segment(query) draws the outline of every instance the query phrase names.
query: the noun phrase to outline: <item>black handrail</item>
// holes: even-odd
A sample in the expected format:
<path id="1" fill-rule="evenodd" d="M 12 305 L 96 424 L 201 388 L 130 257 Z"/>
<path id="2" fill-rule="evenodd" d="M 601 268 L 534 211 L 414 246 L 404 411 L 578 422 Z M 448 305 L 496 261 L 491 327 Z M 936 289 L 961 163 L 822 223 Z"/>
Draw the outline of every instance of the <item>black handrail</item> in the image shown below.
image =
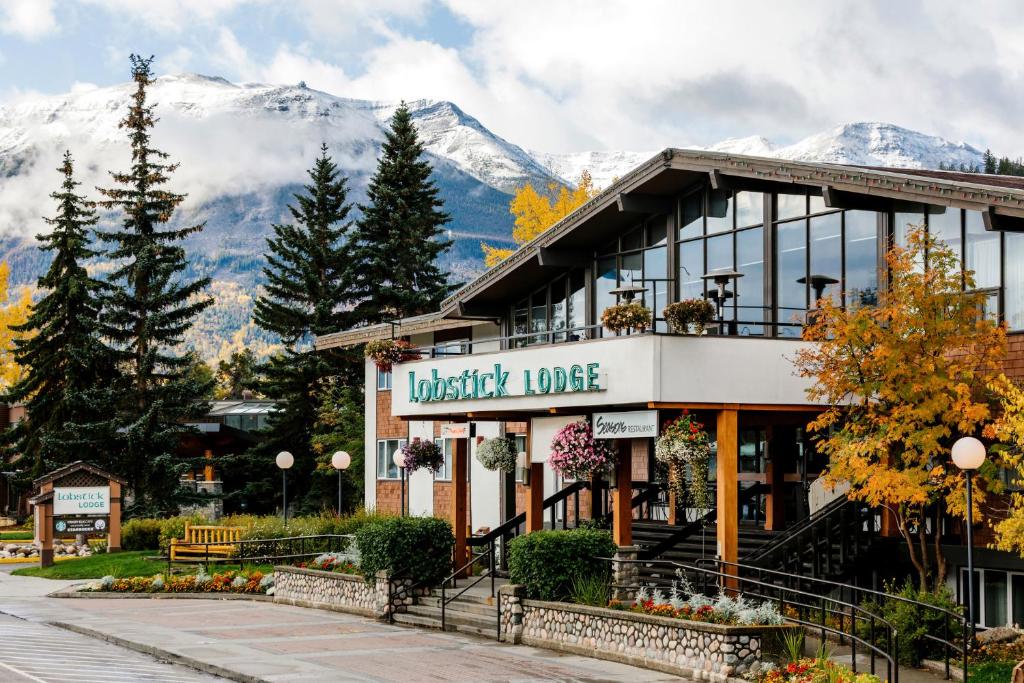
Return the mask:
<path id="1" fill-rule="evenodd" d="M 488 546 L 488 551 L 471 556 L 471 559 L 460 567 L 456 568 L 452 573 L 441 582 L 441 617 L 442 631 L 446 630 L 446 608 L 448 604 L 456 599 L 485 578 L 489 577 L 491 586 L 491 598 L 495 598 L 495 544 L 493 539 Z M 447 594 L 447 585 L 450 580 L 453 589 L 457 587 L 457 579 L 460 574 L 473 566 L 483 557 L 488 557 L 488 571 L 486 575 L 482 574 L 449 598 Z"/>
<path id="2" fill-rule="evenodd" d="M 811 515 L 791 526 L 774 538 L 768 543 L 755 549 L 746 559 L 751 560 L 756 560 L 771 554 L 780 546 L 788 544 L 791 539 L 801 535 L 808 529 L 822 520 L 830 517 L 841 509 L 854 503 L 844 495 L 832 501 Z"/>
<path id="3" fill-rule="evenodd" d="M 526 513 L 522 512 L 481 536 L 472 536 L 467 539 L 467 545 L 472 546 L 488 545 L 498 538 L 510 535 L 518 535 L 518 527 L 525 525 Z M 551 508 L 558 503 L 583 490 L 590 488 L 590 481 L 576 481 L 543 500 L 542 511 Z"/>
<path id="4" fill-rule="evenodd" d="M 852 669 L 857 672 L 857 643 L 863 646 L 871 653 L 870 662 L 871 672 L 875 673 L 875 655 L 886 661 L 887 679 L 893 683 L 898 683 L 898 631 L 891 622 L 855 604 L 827 597 L 821 593 L 816 593 L 740 575 L 733 572 L 665 560 L 648 561 L 607 558 L 595 558 L 611 562 L 656 565 L 674 568 L 676 575 L 690 572 L 703 578 L 714 577 L 720 591 L 731 591 L 740 592 L 765 601 L 776 602 L 784 619 L 793 623 L 820 631 L 823 639 L 828 632 L 842 639 L 849 638 L 852 646 Z M 875 627 L 880 624 L 883 628 L 887 647 L 881 647 L 875 643 Z M 857 635 L 857 622 L 868 624 L 870 635 L 868 641 Z M 805 610 L 812 610 L 821 617 L 818 621 L 810 621 L 804 618 Z M 796 607 L 796 617 L 785 612 L 785 606 Z M 829 623 L 829 617 L 839 617 L 838 628 Z M 848 617 L 850 626 L 849 633 L 842 627 Z M 705 580 L 702 587 L 707 595 L 707 585 Z M 743 585 L 753 588 L 744 591 Z"/>

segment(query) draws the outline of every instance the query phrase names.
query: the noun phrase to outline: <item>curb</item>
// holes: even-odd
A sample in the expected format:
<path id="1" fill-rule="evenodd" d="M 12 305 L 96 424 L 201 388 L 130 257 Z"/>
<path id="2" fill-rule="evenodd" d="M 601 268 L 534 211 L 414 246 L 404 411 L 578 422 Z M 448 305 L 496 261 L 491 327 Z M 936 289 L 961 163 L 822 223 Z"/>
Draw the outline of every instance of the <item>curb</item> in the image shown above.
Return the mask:
<path id="1" fill-rule="evenodd" d="M 274 602 L 274 597 L 263 594 L 213 593 L 121 593 L 109 591 L 93 591 L 59 590 L 46 595 L 47 598 L 102 599 L 149 599 L 156 600 L 175 599 L 198 600 L 246 600 L 260 602 Z"/>
<path id="2" fill-rule="evenodd" d="M 941 676 L 945 675 L 945 661 L 924 659 L 922 662 L 922 668 L 934 674 Z M 950 669 L 951 680 L 962 682 L 964 680 L 962 668 L 951 662 Z"/>
<path id="3" fill-rule="evenodd" d="M 66 622 L 52 621 L 46 624 L 85 636 L 105 641 L 130 650 L 155 657 L 163 661 L 188 667 L 201 672 L 218 676 L 239 683 L 272 683 L 266 679 L 248 675 L 155 647 L 135 642 L 116 636 Z"/>

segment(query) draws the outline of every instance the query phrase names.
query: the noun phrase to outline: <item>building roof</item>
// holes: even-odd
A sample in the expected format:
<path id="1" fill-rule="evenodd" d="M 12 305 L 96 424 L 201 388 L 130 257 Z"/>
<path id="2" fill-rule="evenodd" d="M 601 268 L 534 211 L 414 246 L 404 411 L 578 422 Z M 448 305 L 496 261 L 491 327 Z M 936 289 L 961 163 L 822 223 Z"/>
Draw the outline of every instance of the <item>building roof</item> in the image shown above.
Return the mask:
<path id="1" fill-rule="evenodd" d="M 86 471 L 99 477 L 104 478 L 125 485 L 127 480 L 119 476 L 106 471 L 92 464 L 82 461 L 76 461 L 71 463 L 38 478 L 33 481 L 33 486 L 37 488 L 45 483 L 57 480 L 78 471 Z"/>
<path id="2" fill-rule="evenodd" d="M 717 188 L 757 191 L 807 190 L 824 196 L 827 207 L 886 211 L 924 203 L 982 211 L 988 230 L 1024 231 L 1024 178 L 946 171 L 885 168 L 782 160 L 709 151 L 668 148 L 630 171 L 598 195 L 447 298 L 436 313 L 402 321 L 402 335 L 473 324 L 476 319 L 499 317 L 503 311 L 498 305 L 511 292 L 532 287 L 551 267 L 563 267 L 574 258 L 582 261 L 591 246 L 611 237 L 624 226 L 624 220 L 666 211 L 664 200 L 705 179 Z M 329 334 L 317 340 L 317 348 L 355 344 L 392 335 L 390 323 Z"/>
<path id="3" fill-rule="evenodd" d="M 216 417 L 229 415 L 256 414 L 268 414 L 276 411 L 275 402 L 271 400 L 247 399 L 241 399 L 237 400 L 219 400 L 210 402 L 211 409 L 206 413 L 205 417 Z"/>
<path id="4" fill-rule="evenodd" d="M 470 327 L 480 322 L 478 320 L 445 318 L 440 310 L 429 314 L 400 319 L 393 324 L 385 323 L 357 328 L 321 336 L 316 339 L 314 346 L 318 349 L 353 346 L 377 339 L 385 339 L 393 335 L 401 336 Z"/>

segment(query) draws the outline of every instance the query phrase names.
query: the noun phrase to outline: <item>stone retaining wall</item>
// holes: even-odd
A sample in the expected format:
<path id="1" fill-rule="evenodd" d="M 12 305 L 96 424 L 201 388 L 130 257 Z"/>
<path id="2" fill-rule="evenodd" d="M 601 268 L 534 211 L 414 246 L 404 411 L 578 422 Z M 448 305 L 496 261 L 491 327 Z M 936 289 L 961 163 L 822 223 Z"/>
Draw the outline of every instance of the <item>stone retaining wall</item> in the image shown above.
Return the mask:
<path id="1" fill-rule="evenodd" d="M 745 673 L 756 670 L 764 654 L 764 646 L 779 642 L 780 632 L 789 628 L 774 626 L 761 627 L 716 625 L 587 606 L 525 599 L 523 586 L 505 585 L 500 590 L 502 640 L 616 661 L 701 680 L 721 682 L 737 680 Z"/>
<path id="2" fill-rule="evenodd" d="M 399 586 L 408 582 L 391 581 L 385 573 L 379 572 L 373 580 L 367 580 L 363 576 L 277 565 L 274 569 L 275 588 L 274 601 L 278 603 L 343 611 L 378 618 L 385 618 L 393 611 L 402 611 L 414 601 L 412 595 L 405 595 Z"/>

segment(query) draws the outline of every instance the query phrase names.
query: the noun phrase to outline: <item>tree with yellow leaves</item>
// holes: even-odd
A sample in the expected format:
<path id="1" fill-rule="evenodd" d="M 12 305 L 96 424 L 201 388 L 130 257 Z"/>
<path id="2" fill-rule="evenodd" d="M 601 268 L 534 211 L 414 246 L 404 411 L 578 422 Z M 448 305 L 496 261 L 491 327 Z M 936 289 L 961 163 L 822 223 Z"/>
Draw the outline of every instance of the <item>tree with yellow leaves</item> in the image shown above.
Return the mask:
<path id="1" fill-rule="evenodd" d="M 588 171 L 583 171 L 575 188 L 571 189 L 556 182 L 549 183 L 546 192 L 540 192 L 530 183 L 518 188 L 510 202 L 510 211 L 515 218 L 512 238 L 516 245 L 521 246 L 529 242 L 598 194 L 599 190 L 594 187 L 592 179 Z M 481 243 L 486 266 L 490 268 L 509 257 L 515 250 Z"/>
<path id="2" fill-rule="evenodd" d="M 15 355 L 16 342 L 29 336 L 28 332 L 19 328 L 25 324 L 31 311 L 31 293 L 29 287 L 21 287 L 16 294 L 12 293 L 9 282 L 10 271 L 8 262 L 0 262 L 0 389 L 7 391 L 22 377 L 23 371 Z"/>
<path id="3" fill-rule="evenodd" d="M 974 279 L 971 272 L 961 274 L 959 259 L 946 245 L 917 228 L 909 235 L 907 248 L 893 247 L 887 255 L 887 285 L 876 306 L 838 307 L 828 296 L 820 301 L 803 332 L 805 340 L 816 342 L 798 352 L 796 362 L 801 375 L 815 380 L 808 397 L 830 406 L 807 426 L 818 435 L 817 448 L 829 457 L 827 480 L 850 482 L 850 497 L 889 511 L 903 537 L 922 592 L 942 586 L 948 570 L 940 542 L 942 514 L 963 518 L 966 512 L 964 477 L 951 462 L 950 449 L 957 437 L 990 433 L 1001 409 L 990 388 L 999 381 L 1007 344 L 1004 329 L 982 315 L 984 294 L 973 293 Z M 980 506 L 984 501 L 984 485 L 975 502 Z"/>

